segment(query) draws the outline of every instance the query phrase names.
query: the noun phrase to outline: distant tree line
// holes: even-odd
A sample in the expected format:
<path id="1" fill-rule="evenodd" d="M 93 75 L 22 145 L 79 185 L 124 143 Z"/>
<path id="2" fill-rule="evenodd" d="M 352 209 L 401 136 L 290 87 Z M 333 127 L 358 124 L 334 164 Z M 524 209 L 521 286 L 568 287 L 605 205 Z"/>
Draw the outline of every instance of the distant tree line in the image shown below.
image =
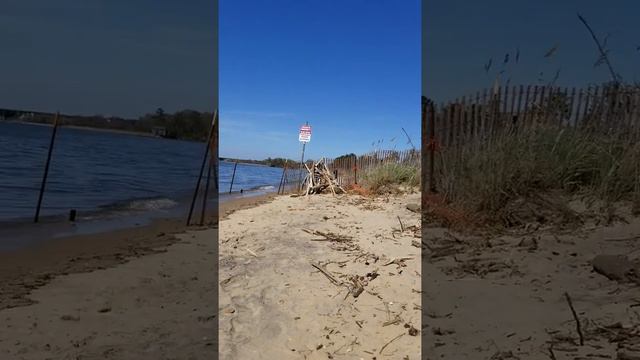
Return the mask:
<path id="1" fill-rule="evenodd" d="M 353 153 L 349 153 L 351 154 L 347 154 L 339 156 L 334 159 L 334 161 L 336 161 L 344 159 L 348 159 L 353 158 L 353 159 L 357 158 L 357 155 Z"/>
<path id="2" fill-rule="evenodd" d="M 87 116 L 71 115 L 61 115 L 60 120 L 63 125 L 115 130 L 145 133 L 152 133 L 154 128 L 162 128 L 163 137 L 187 140 L 206 141 L 212 118 L 212 113 L 193 110 L 183 110 L 170 114 L 159 108 L 153 113 L 148 113 L 136 119 L 126 119 L 119 117 L 107 117 L 100 115 Z M 3 118 L 36 123 L 52 123 L 53 114 L 37 113 L 22 111 L 0 109 Z"/>
<path id="3" fill-rule="evenodd" d="M 286 163 L 287 168 L 296 168 L 300 166 L 300 163 L 290 159 L 280 158 L 269 158 L 262 160 L 250 160 L 244 159 L 224 158 L 220 157 L 219 159 L 223 161 L 235 162 L 242 163 L 262 165 L 266 166 L 284 168 Z"/>

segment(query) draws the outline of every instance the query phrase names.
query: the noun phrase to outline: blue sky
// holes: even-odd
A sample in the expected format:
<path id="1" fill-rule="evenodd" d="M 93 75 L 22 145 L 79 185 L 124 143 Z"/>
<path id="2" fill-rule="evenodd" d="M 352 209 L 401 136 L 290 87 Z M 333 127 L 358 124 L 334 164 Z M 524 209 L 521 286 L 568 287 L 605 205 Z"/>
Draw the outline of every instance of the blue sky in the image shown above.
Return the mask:
<path id="1" fill-rule="evenodd" d="M 581 86 L 611 80 L 605 65 L 594 68 L 598 53 L 594 42 L 575 13 L 581 12 L 601 40 L 610 33 L 607 44 L 614 67 L 624 80 L 632 82 L 640 79 L 640 52 L 636 51 L 640 43 L 637 21 L 640 10 L 640 3 L 634 1 L 608 2 L 589 0 L 547 0 L 525 1 L 488 0 L 482 1 L 454 0 L 444 1 L 424 0 L 422 29 L 424 44 L 422 51 L 423 65 L 423 92 L 436 101 L 447 101 L 459 96 L 466 95 L 491 85 L 499 72 L 506 53 L 510 53 L 510 61 L 502 81 L 511 76 L 511 85 L 528 84 L 537 84 L 539 73 L 543 71 L 543 79 L 550 81 L 559 68 L 560 74 L 557 84 L 563 86 Z M 491 57 L 494 63 L 488 75 L 482 67 Z M 544 59 L 545 52 L 557 45 L 557 49 L 553 56 Z M 517 66 L 512 61 L 518 48 L 521 52 Z"/>
<path id="2" fill-rule="evenodd" d="M 0 107 L 40 111 L 90 115 L 97 114 L 130 117 L 136 117 L 161 107 L 170 112 L 186 108 L 212 112 L 217 97 L 216 44 L 217 38 L 215 20 L 217 8 L 215 0 L 194 0 L 184 1 L 162 0 L 3 0 L 0 16 L 0 31 L 2 80 L 0 88 Z"/>
<path id="3" fill-rule="evenodd" d="M 420 143 L 420 0 L 393 1 L 389 0 L 309 1 L 285 0 L 264 1 L 254 0 L 220 0 L 220 36 L 219 41 L 220 63 L 220 156 L 259 159 L 270 157 L 287 157 L 299 160 L 301 147 L 297 137 L 300 125 L 308 121 L 312 128 L 312 136 L 306 150 L 306 158 L 334 157 L 347 153 L 363 153 L 373 149 L 372 143 L 383 140 L 382 148 L 409 148 L 402 127 L 410 134 L 415 145 Z"/>

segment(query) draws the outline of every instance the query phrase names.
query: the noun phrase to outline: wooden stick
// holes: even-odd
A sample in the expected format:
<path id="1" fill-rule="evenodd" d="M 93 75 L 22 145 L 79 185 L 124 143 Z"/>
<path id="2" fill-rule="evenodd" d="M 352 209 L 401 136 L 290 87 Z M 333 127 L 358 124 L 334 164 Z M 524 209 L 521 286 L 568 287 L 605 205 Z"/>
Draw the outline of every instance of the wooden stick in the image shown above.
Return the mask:
<path id="1" fill-rule="evenodd" d="M 553 360 L 557 360 L 557 359 L 553 350 L 553 344 L 550 344 L 548 349 L 550 358 Z"/>
<path id="2" fill-rule="evenodd" d="M 331 274 L 326 270 L 322 268 L 319 264 L 311 263 L 312 266 L 317 269 L 329 279 L 334 285 L 339 286 L 343 285 L 343 283 L 339 281 Z"/>
<path id="3" fill-rule="evenodd" d="M 395 337 L 388 342 L 384 345 L 382 347 L 379 352 L 379 354 L 382 354 L 382 351 L 389 345 L 394 341 L 398 339 L 404 335 L 406 334 L 404 332 L 399 335 Z"/>
<path id="4" fill-rule="evenodd" d="M 573 315 L 574 319 L 576 323 L 576 329 L 578 333 L 580 342 L 580 345 L 583 346 L 584 344 L 584 340 L 579 319 L 575 310 L 573 306 L 572 301 L 568 293 L 566 291 L 564 294 Z"/>

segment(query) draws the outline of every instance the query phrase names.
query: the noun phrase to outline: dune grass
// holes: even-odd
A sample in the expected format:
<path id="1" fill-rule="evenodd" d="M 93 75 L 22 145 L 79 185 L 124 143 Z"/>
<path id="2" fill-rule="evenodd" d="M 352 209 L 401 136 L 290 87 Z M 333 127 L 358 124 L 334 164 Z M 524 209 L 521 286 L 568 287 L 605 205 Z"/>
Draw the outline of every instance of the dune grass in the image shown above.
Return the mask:
<path id="1" fill-rule="evenodd" d="M 416 163 L 408 162 L 403 163 L 386 163 L 368 170 L 364 173 L 363 181 L 364 185 L 370 193 L 377 194 L 395 192 L 401 187 L 410 188 L 414 188 L 420 186 L 420 168 Z"/>
<path id="2" fill-rule="evenodd" d="M 472 213 L 491 219 L 501 219 L 509 209 L 509 205 L 520 199 L 531 199 L 542 194 L 555 194 L 569 198 L 577 196 L 603 202 L 610 206 L 617 201 L 631 200 L 636 208 L 640 208 L 640 143 L 620 136 L 596 134 L 585 130 L 569 129 L 540 129 L 518 132 L 506 132 L 493 138 L 491 142 L 481 146 L 470 143 L 454 149 L 443 150 L 436 164 L 438 187 L 447 202 L 455 204 Z"/>

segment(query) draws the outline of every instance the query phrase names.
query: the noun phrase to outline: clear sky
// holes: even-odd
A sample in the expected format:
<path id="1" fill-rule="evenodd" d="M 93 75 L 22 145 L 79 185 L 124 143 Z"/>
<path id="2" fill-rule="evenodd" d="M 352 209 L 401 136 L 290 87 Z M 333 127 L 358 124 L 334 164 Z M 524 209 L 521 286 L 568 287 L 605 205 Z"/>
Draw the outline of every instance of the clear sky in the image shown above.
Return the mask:
<path id="1" fill-rule="evenodd" d="M 510 53 L 510 58 L 502 78 L 505 82 L 510 76 L 512 85 L 529 84 L 538 84 L 539 72 L 543 73 L 542 79 L 548 83 L 560 69 L 557 86 L 581 86 L 611 80 L 606 66 L 594 67 L 598 55 L 596 46 L 588 32 L 577 16 L 577 11 L 587 20 L 599 38 L 603 39 L 609 34 L 607 45 L 614 68 L 628 82 L 640 80 L 640 34 L 638 30 L 638 15 L 640 11 L 640 2 L 634 1 L 611 2 L 588 0 L 538 0 L 534 1 L 492 0 L 479 1 L 457 0 L 440 1 L 423 0 L 423 93 L 437 101 L 447 101 L 459 96 L 466 95 L 491 85 L 501 70 L 506 53 Z M 488 74 L 484 71 L 484 65 L 492 58 L 492 66 Z M 555 45 L 557 49 L 548 59 L 543 56 Z M 514 60 L 518 47 L 520 52 L 518 65 Z"/>
<path id="2" fill-rule="evenodd" d="M 210 112 L 216 106 L 217 76 L 216 32 L 217 0 L 190 0 L 186 1 L 162 0 L 3 0 L 0 15 L 0 34 L 2 79 L 0 89 L 0 107 L 5 108 L 90 115 L 98 114 L 127 117 L 136 117 L 161 107 L 170 112 L 186 108 Z"/>
<path id="3" fill-rule="evenodd" d="M 301 148 L 298 138 L 299 126 L 308 121 L 312 128 L 311 142 L 307 146 L 305 158 L 335 157 L 347 153 L 363 153 L 373 149 L 372 143 L 383 140 L 381 147 L 401 149 L 410 147 L 402 131 L 403 126 L 416 145 L 420 145 L 420 21 L 420 0 L 348 0 L 301 1 L 297 0 L 220 0 L 220 156 L 259 159 L 270 157 L 287 157 L 299 160 Z"/>

